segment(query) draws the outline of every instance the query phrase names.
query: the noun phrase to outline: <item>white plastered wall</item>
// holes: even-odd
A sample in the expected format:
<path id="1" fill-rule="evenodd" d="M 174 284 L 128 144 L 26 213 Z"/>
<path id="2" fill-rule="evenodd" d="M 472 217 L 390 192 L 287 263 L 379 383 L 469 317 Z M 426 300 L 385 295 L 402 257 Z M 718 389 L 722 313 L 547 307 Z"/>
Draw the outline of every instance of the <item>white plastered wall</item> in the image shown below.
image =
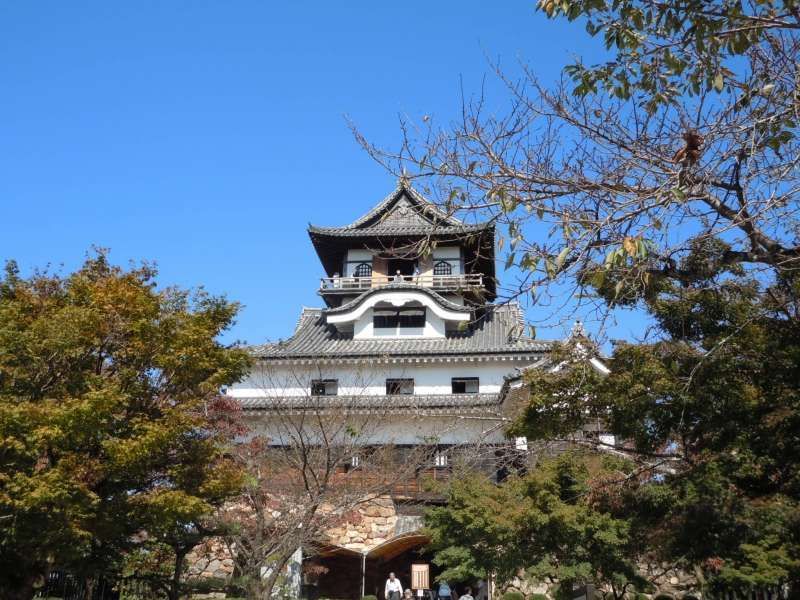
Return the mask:
<path id="1" fill-rule="evenodd" d="M 368 250 L 356 249 L 352 249 L 347 251 L 347 256 L 344 276 L 353 276 L 354 272 L 358 265 L 358 263 L 364 262 L 373 265 L 373 254 Z"/>
<path id="2" fill-rule="evenodd" d="M 379 338 L 406 338 L 411 337 L 434 338 L 445 337 L 446 321 L 452 322 L 451 327 L 455 327 L 459 323 L 468 321 L 470 317 L 469 312 L 452 310 L 441 306 L 426 293 L 415 291 L 386 291 L 376 293 L 368 297 L 357 306 L 342 314 L 329 314 L 326 322 L 340 327 L 353 323 L 354 339 Z M 382 330 L 373 328 L 373 306 L 384 301 L 396 307 L 420 304 L 426 308 L 426 324 L 424 328 L 402 328 Z"/>
<path id="3" fill-rule="evenodd" d="M 373 309 L 368 309 L 354 324 L 354 339 L 375 338 L 412 338 L 416 337 L 429 338 L 440 338 L 445 337 L 445 322 L 438 316 L 430 310 L 426 310 L 426 322 L 424 328 L 404 328 L 390 329 L 374 328 L 373 323 Z"/>
<path id="4" fill-rule="evenodd" d="M 432 274 L 433 265 L 440 260 L 447 260 L 452 266 L 452 274 L 455 275 L 461 274 L 461 249 L 457 246 L 445 246 L 435 248 L 433 252 L 433 259 L 431 263 L 430 270 L 428 274 Z"/>
<path id="5" fill-rule="evenodd" d="M 276 397 L 283 396 L 300 397 L 309 395 L 311 379 L 338 379 L 338 395 L 385 395 L 385 379 L 390 378 L 413 378 L 415 382 L 415 395 L 451 394 L 451 377 L 479 377 L 479 393 L 496 393 L 500 391 L 505 376 L 510 374 L 514 368 L 514 363 L 503 361 L 471 363 L 429 363 L 405 365 L 379 364 L 349 365 L 338 365 L 257 366 L 245 379 L 231 387 L 227 393 L 234 397 Z"/>

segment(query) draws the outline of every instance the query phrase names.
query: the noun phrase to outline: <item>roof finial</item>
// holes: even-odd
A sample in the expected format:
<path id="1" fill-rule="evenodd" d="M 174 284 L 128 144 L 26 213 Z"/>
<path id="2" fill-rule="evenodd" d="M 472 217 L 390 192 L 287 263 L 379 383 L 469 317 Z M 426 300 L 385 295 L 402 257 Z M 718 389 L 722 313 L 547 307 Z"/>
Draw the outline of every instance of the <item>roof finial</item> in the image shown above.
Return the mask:
<path id="1" fill-rule="evenodd" d="M 574 324 L 571 332 L 570 337 L 577 337 L 579 336 L 586 337 L 586 333 L 583 324 L 581 320 L 576 320 Z"/>
<path id="2" fill-rule="evenodd" d="M 403 165 L 400 175 L 398 179 L 398 187 L 408 187 L 410 184 L 410 179 L 404 165 Z"/>

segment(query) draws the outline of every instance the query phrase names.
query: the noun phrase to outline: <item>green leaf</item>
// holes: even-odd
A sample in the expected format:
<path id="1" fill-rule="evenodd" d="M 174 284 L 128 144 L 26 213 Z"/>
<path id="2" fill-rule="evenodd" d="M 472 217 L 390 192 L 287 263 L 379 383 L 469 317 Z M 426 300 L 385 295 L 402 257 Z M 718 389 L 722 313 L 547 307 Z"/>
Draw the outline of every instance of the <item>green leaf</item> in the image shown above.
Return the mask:
<path id="1" fill-rule="evenodd" d="M 557 270 L 561 270 L 568 255 L 571 249 L 567 246 L 562 249 L 558 255 L 556 259 L 555 263 Z"/>
<path id="2" fill-rule="evenodd" d="M 674 188 L 670 191 L 677 201 L 682 202 L 686 200 L 686 193 L 680 188 Z"/>
<path id="3" fill-rule="evenodd" d="M 554 260 L 548 256 L 545 260 L 545 270 L 547 277 L 553 280 L 558 270 Z"/>

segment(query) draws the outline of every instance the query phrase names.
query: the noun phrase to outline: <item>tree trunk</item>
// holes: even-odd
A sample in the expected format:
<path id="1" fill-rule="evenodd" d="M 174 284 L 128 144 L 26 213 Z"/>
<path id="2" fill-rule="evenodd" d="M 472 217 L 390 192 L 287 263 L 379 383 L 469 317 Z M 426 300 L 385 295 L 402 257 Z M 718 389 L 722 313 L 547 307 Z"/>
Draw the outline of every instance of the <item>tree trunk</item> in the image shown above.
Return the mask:
<path id="1" fill-rule="evenodd" d="M 248 600 L 268 600 L 272 597 L 273 590 L 284 569 L 294 552 L 282 555 L 272 563 L 269 575 L 265 578 L 261 576 L 261 565 L 257 566 L 250 575 L 247 586 L 248 596 Z"/>
<path id="2" fill-rule="evenodd" d="M 262 578 L 258 574 L 257 576 L 248 578 L 246 588 L 247 600 L 263 600 L 265 592 Z"/>
<path id="3" fill-rule="evenodd" d="M 187 550 L 175 548 L 175 558 L 174 569 L 170 583 L 168 593 L 169 600 L 180 600 L 180 579 Z"/>

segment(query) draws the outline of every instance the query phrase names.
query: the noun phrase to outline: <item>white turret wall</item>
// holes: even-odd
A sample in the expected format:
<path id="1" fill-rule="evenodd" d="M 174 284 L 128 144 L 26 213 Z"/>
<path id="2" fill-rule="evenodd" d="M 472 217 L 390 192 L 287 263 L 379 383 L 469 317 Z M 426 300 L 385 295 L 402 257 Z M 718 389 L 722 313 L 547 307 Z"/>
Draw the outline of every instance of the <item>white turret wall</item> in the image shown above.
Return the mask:
<path id="1" fill-rule="evenodd" d="M 311 381 L 315 379 L 338 379 L 338 395 L 366 395 L 373 396 L 386 395 L 385 380 L 389 378 L 399 379 L 413 378 L 415 382 L 414 395 L 451 394 L 451 377 L 479 377 L 479 393 L 499 393 L 505 377 L 512 373 L 515 368 L 530 364 L 522 361 L 464 362 L 460 361 L 439 363 L 386 364 L 380 358 L 373 362 L 357 365 L 318 365 L 264 366 L 256 367 L 246 378 L 229 389 L 228 394 L 234 397 L 275 397 L 282 396 L 299 397 L 309 395 Z"/>

